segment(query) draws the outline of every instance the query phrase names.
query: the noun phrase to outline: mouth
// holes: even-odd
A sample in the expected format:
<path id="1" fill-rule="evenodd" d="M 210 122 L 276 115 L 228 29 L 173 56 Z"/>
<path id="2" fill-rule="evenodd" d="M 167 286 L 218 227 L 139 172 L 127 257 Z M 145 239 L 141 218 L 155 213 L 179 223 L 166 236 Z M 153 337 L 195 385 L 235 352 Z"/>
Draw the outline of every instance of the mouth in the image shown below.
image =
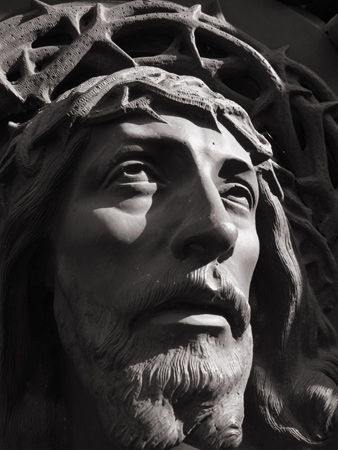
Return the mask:
<path id="1" fill-rule="evenodd" d="M 229 325 L 221 309 L 209 305 L 203 304 L 199 305 L 198 302 L 185 298 L 176 298 L 163 305 L 163 307 L 155 308 L 148 312 L 148 317 L 151 322 L 161 325 L 169 325 L 177 323 L 177 324 L 188 325 L 203 327 L 216 327 L 223 328 Z"/>
<path id="2" fill-rule="evenodd" d="M 250 321 L 250 308 L 244 295 L 232 286 L 223 286 L 222 288 L 215 290 L 207 286 L 199 287 L 195 286 L 191 288 L 189 286 L 182 289 L 179 295 L 171 298 L 165 299 L 154 307 L 144 311 L 137 318 L 137 323 L 149 323 L 158 326 L 189 326 L 210 329 L 214 328 L 221 329 L 230 328 L 233 338 L 237 339 L 242 335 L 249 325 Z"/>

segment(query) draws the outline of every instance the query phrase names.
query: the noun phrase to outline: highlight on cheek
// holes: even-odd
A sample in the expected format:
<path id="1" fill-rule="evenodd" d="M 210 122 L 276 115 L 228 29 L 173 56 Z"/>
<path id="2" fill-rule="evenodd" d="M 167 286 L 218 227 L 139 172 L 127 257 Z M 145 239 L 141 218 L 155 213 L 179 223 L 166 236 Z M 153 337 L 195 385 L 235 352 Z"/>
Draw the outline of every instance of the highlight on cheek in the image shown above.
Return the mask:
<path id="1" fill-rule="evenodd" d="M 101 225 L 103 234 L 111 243 L 122 244 L 130 244 L 140 237 L 146 228 L 147 222 L 146 215 L 151 206 L 151 202 L 140 201 L 136 204 L 134 200 L 132 199 L 123 202 L 119 207 L 107 208 L 99 208 L 93 211 L 94 215 Z"/>

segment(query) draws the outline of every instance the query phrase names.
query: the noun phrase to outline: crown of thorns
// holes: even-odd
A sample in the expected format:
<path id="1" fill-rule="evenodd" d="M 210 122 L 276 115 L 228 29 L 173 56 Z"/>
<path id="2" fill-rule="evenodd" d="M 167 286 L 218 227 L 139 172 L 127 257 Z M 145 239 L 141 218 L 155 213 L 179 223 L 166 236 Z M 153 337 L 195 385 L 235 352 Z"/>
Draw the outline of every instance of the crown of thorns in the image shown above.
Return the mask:
<path id="1" fill-rule="evenodd" d="M 33 111 L 56 98 L 65 91 L 92 77 L 109 74 L 128 68 L 146 65 L 161 67 L 169 71 L 187 75 L 193 75 L 205 80 L 211 89 L 235 100 L 245 99 L 247 106 L 257 97 L 259 86 L 254 83 L 246 87 L 248 95 L 236 92 L 236 78 L 252 71 L 261 75 L 265 83 L 281 86 L 280 80 L 266 60 L 250 46 L 228 32 L 234 29 L 226 22 L 202 13 L 200 5 L 188 8 L 170 2 L 138 0 L 117 5 L 106 3 L 66 4 L 51 6 L 36 0 L 32 3 L 36 8 L 30 13 L 8 19 L 0 25 L 1 50 L 0 55 L 0 113 L 7 117 L 24 112 Z"/>
<path id="2" fill-rule="evenodd" d="M 223 123 L 250 154 L 254 165 L 260 164 L 272 157 L 271 147 L 266 139 L 255 130 L 246 112 L 237 104 L 210 90 L 207 85 L 197 78 L 189 76 L 181 76 L 153 67 L 138 68 L 126 69 L 110 75 L 93 78 L 60 96 L 57 101 L 40 110 L 34 117 L 17 132 L 17 139 L 13 138 L 12 142 L 0 163 L 0 182 L 5 183 L 16 159 L 23 174 L 28 177 L 33 176 L 39 171 L 40 165 L 30 161 L 30 150 L 46 139 L 50 139 L 53 134 L 62 131 L 62 137 L 66 138 L 70 129 L 77 123 L 81 122 L 83 126 L 115 120 L 128 113 L 142 112 L 159 121 L 165 121 L 155 110 L 165 102 L 173 105 L 177 110 L 177 104 L 184 105 L 184 110 L 194 110 L 194 114 L 203 115 L 203 120 L 210 122 L 215 129 L 219 128 L 219 123 Z M 267 167 L 266 163 L 260 168 Z"/>

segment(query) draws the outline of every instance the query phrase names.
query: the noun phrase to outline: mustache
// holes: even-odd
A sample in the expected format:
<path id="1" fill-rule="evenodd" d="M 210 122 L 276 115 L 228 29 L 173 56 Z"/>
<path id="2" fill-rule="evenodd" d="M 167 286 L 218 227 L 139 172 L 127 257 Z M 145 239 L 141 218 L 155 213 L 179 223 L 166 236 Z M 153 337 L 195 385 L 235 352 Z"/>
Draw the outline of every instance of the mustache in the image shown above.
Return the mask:
<path id="1" fill-rule="evenodd" d="M 236 339 L 241 336 L 250 324 L 251 312 L 247 297 L 233 282 L 226 271 L 220 266 L 210 263 L 209 265 L 184 273 L 181 268 L 160 273 L 156 276 L 148 275 L 146 280 L 143 278 L 134 284 L 123 297 L 128 299 L 125 304 L 128 309 L 127 315 L 132 318 L 131 325 L 142 318 L 159 311 L 187 306 L 205 308 L 206 313 L 211 313 L 223 315 L 230 325 L 233 336 Z"/>

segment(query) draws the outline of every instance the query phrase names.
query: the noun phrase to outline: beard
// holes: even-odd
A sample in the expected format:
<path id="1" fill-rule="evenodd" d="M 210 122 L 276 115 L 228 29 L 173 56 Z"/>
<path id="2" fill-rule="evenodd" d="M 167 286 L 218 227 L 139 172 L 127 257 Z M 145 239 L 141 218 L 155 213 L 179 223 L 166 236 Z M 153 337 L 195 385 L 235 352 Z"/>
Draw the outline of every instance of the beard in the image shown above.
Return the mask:
<path id="1" fill-rule="evenodd" d="M 59 281 L 59 294 L 55 302 L 55 315 L 62 344 L 73 362 L 82 383 L 94 400 L 104 428 L 114 448 L 133 450 L 169 449 L 183 442 L 197 446 L 200 450 L 215 449 L 228 449 L 237 447 L 242 439 L 242 423 L 244 415 L 244 393 L 252 362 L 252 338 L 250 325 L 232 344 L 206 333 L 199 335 L 198 339 L 188 339 L 178 343 L 176 335 L 163 340 L 137 329 L 131 330 L 120 317 L 103 308 L 74 286 L 66 291 Z M 161 293 L 149 294 L 155 292 L 150 281 L 147 288 L 137 294 L 139 298 L 135 300 L 135 294 L 124 292 L 125 298 L 134 299 L 139 311 L 147 310 Z M 166 278 L 161 291 L 169 290 L 172 285 L 178 286 L 177 280 L 173 283 Z M 191 278 L 199 280 L 205 276 L 200 270 Z M 73 297 L 69 301 L 65 292 L 71 292 Z M 243 294 L 235 292 L 236 299 Z M 158 276 L 155 284 L 158 292 Z M 126 305 L 134 303 L 126 301 Z"/>

